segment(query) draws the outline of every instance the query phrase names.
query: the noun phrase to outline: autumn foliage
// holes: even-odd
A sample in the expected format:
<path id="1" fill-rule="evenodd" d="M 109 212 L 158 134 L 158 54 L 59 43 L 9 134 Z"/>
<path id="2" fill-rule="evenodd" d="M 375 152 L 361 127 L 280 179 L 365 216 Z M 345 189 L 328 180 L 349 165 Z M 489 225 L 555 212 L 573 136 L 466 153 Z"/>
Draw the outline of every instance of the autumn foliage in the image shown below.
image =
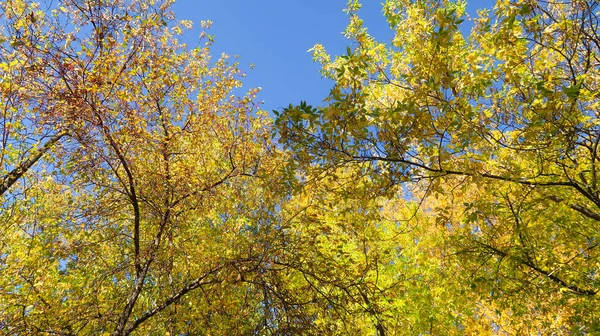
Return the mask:
<path id="1" fill-rule="evenodd" d="M 376 41 L 362 24 L 358 1 L 348 1 L 347 53 L 335 57 L 319 44 L 312 49 L 314 59 L 322 64 L 322 75 L 336 82 L 321 108 L 303 102 L 273 113 L 274 121 L 256 102 L 257 88 L 240 94 L 244 72 L 227 55 L 211 56 L 210 21 L 202 22 L 199 42 L 193 48 L 180 41 L 193 22 L 176 20 L 169 0 L 66 0 L 39 3 L 26 0 L 0 2 L 0 198 L 0 335 L 482 335 L 595 334 L 598 330 L 600 188 L 598 182 L 600 42 L 596 1 L 497 1 L 494 7 L 468 14 L 462 1 L 422 0 L 387 0 L 382 11 L 395 37 L 390 41 Z"/>

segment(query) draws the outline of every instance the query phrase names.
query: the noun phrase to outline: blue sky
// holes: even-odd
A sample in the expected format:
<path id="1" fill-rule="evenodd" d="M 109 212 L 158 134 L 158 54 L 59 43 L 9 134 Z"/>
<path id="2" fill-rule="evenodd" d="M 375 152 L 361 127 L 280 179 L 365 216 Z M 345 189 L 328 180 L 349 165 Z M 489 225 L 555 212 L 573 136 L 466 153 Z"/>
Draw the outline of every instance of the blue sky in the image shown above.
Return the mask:
<path id="1" fill-rule="evenodd" d="M 247 77 L 244 81 L 244 89 L 262 86 L 262 91 L 259 97 L 264 103 L 263 108 L 268 111 L 284 107 L 291 103 L 296 104 L 303 100 L 314 105 L 320 105 L 332 86 L 332 82 L 322 79 L 319 72 L 319 65 L 312 62 L 311 54 L 306 51 L 317 43 L 323 44 L 330 53 L 337 54 L 343 53 L 348 42 L 341 34 L 348 22 L 347 15 L 341 11 L 346 7 L 346 0 L 315 0 L 293 1 L 269 0 L 178 0 L 173 8 L 178 19 L 192 20 L 197 27 L 200 20 L 210 20 L 214 23 L 209 34 L 216 36 L 212 54 L 216 56 L 223 52 L 240 56 L 241 69 L 247 69 Z M 371 34 L 383 41 L 393 36 L 381 12 L 381 1 L 363 0 L 363 7 L 359 12 Z M 492 5 L 492 1 L 479 0 L 470 2 L 469 9 Z M 187 32 L 190 44 L 194 45 L 197 40 L 197 32 Z M 255 70 L 250 70 L 250 64 L 254 64 Z"/>

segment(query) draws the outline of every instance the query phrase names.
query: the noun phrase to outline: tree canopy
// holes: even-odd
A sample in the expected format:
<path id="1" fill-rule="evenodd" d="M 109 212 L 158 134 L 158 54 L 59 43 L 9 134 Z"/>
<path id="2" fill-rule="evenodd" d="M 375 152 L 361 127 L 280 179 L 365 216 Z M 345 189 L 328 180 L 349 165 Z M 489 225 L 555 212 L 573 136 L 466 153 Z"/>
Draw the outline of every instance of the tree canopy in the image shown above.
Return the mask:
<path id="1" fill-rule="evenodd" d="M 382 195 L 401 192 L 408 186 L 415 188 L 408 197 L 421 199 L 420 212 L 434 218 L 441 231 L 445 229 L 474 294 L 499 308 L 489 315 L 501 333 L 586 333 L 598 330 L 596 295 L 600 289 L 598 278 L 598 222 L 600 218 L 597 157 L 600 132 L 598 125 L 598 88 L 599 72 L 598 3 L 594 1 L 497 1 L 493 9 L 481 9 L 475 17 L 468 17 L 464 1 L 427 1 L 386 1 L 383 10 L 394 35 L 391 41 L 379 42 L 369 35 L 357 13 L 360 3 L 349 1 L 350 23 L 345 33 L 352 42 L 344 56 L 331 57 L 320 44 L 313 48 L 314 59 L 323 65 L 322 74 L 336 82 L 324 107 L 315 108 L 304 103 L 284 109 L 278 116 L 277 126 L 284 144 L 292 151 L 298 166 L 305 171 L 326 176 L 339 167 L 354 167 L 359 176 L 367 176 Z M 468 33 L 465 24 L 473 24 Z"/>
<path id="2" fill-rule="evenodd" d="M 494 7 L 469 14 L 463 1 L 429 0 L 386 0 L 382 11 L 394 35 L 391 41 L 376 41 L 360 20 L 360 2 L 348 1 L 347 54 L 333 57 L 319 44 L 311 52 L 334 85 L 323 106 L 292 105 L 269 116 L 256 100 L 259 88 L 240 91 L 245 74 L 229 56 L 211 57 L 210 21 L 202 21 L 198 45 L 189 48 L 181 39 L 193 22 L 176 20 L 171 0 L 64 0 L 40 3 L 27 0 L 0 1 L 0 134 L 0 335 L 335 335 L 592 334 L 598 331 L 600 189 L 598 183 L 600 44 L 598 33 L 600 7 L 596 1 L 498 0 Z"/>

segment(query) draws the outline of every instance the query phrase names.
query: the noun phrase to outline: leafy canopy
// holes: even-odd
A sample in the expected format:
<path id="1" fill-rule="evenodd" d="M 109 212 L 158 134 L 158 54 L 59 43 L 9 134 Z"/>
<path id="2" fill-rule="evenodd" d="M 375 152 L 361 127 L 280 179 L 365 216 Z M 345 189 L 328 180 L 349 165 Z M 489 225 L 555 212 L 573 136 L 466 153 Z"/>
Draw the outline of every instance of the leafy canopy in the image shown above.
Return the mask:
<path id="1" fill-rule="evenodd" d="M 368 32 L 359 16 L 360 3 L 349 0 L 348 10 L 350 22 L 345 32 L 351 43 L 346 55 L 331 57 L 320 44 L 313 47 L 313 56 L 322 66 L 322 75 L 336 81 L 324 107 L 315 108 L 304 103 L 284 109 L 278 114 L 276 123 L 282 140 L 304 171 L 323 176 L 340 167 L 355 167 L 356 176 L 368 176 L 380 195 L 395 195 L 400 187 L 418 188 L 405 196 L 421 201 L 423 213 L 435 217 L 440 230 L 446 230 L 454 245 L 451 251 L 459 256 L 469 282 L 481 301 L 497 307 L 484 315 L 510 334 L 527 332 L 560 333 L 594 332 L 600 328 L 597 318 L 598 268 L 598 222 L 600 218 L 600 190 L 598 186 L 598 145 L 600 140 L 598 87 L 600 54 L 598 32 L 599 9 L 597 1 L 497 1 L 493 8 L 479 10 L 474 17 L 467 14 L 465 1 L 415 1 L 387 0 L 382 9 L 395 37 L 385 43 L 375 40 Z"/>

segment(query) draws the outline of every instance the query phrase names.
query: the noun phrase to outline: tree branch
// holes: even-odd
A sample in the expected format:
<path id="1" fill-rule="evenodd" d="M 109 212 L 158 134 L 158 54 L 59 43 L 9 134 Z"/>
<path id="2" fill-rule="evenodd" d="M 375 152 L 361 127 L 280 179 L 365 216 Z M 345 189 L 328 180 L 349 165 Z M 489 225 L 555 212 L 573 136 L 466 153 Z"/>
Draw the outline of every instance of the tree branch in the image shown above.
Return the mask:
<path id="1" fill-rule="evenodd" d="M 600 214 L 597 213 L 581 205 L 572 203 L 569 203 L 568 206 L 572 209 L 591 219 L 593 219 L 597 221 L 600 221 Z M 557 203 L 561 203 L 565 200 L 561 198 L 553 195 L 551 195 L 547 198 Z"/>
<path id="2" fill-rule="evenodd" d="M 512 258 L 516 260 L 522 264 L 527 266 L 538 273 L 547 277 L 554 282 L 572 291 L 577 294 L 585 296 L 594 296 L 599 292 L 589 289 L 581 288 L 575 285 L 567 283 L 562 279 L 553 274 L 553 273 L 536 266 L 533 262 L 511 255 L 481 241 L 475 240 L 476 243 L 495 254 L 501 257 L 507 257 Z"/>
<path id="3" fill-rule="evenodd" d="M 17 167 L 3 177 L 0 183 L 0 197 L 21 177 L 46 153 L 62 138 L 68 134 L 68 132 L 63 130 L 51 137 L 43 146 L 32 153 L 25 159 L 19 163 Z"/>

